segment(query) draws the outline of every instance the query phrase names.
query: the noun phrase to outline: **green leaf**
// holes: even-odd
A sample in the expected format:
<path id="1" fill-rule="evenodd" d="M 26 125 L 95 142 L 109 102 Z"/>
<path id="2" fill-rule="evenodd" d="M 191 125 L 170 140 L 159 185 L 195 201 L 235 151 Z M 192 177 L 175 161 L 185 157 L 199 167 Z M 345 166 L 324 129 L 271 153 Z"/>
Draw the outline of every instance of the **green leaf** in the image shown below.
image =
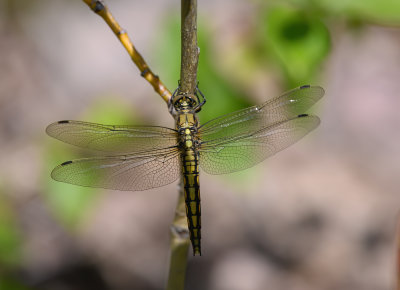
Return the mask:
<path id="1" fill-rule="evenodd" d="M 317 3 L 324 9 L 335 15 L 344 15 L 348 17 L 361 19 L 367 21 L 374 22 L 379 24 L 390 25 L 400 25 L 400 0 L 382 0 L 378 1 L 374 0 L 354 0 L 350 1 L 346 0 L 340 0 L 332 1 L 326 0 L 322 0 Z"/>

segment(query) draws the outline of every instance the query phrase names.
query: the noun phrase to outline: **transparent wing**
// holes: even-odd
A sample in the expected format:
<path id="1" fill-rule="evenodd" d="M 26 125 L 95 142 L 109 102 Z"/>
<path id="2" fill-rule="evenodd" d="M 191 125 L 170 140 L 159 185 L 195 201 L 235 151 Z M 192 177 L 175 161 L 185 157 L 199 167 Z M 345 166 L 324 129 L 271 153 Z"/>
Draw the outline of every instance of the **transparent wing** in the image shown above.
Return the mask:
<path id="1" fill-rule="evenodd" d="M 76 146 L 93 150 L 123 153 L 133 153 L 171 147 L 177 145 L 177 134 L 175 130 L 166 127 L 148 126 L 124 126 L 104 125 L 100 124 L 76 121 L 60 121 L 49 125 L 46 129 L 47 134 L 62 141 Z"/>
<path id="2" fill-rule="evenodd" d="M 181 175 L 179 153 L 178 148 L 172 148 L 168 150 L 156 150 L 150 154 L 134 155 L 124 155 L 105 157 L 79 159 L 65 162 L 55 168 L 51 174 L 52 178 L 57 181 L 83 186 L 132 191 L 144 190 L 162 186 L 174 182 Z"/>
<path id="3" fill-rule="evenodd" d="M 287 92 L 280 96 L 270 100 L 262 104 L 234 112 L 217 118 L 205 123 L 199 127 L 199 134 L 203 142 L 219 139 L 221 141 L 226 140 L 230 140 L 235 137 L 240 138 L 248 135 L 249 133 L 258 131 L 261 129 L 286 120 L 291 119 L 303 113 L 320 99 L 324 94 L 323 88 L 316 86 L 303 86 Z"/>
<path id="4" fill-rule="evenodd" d="M 202 142 L 200 148 L 200 165 L 204 171 L 210 174 L 222 174 L 229 173 L 245 169 L 251 167 L 272 155 L 286 148 L 300 139 L 319 125 L 320 121 L 318 117 L 307 115 L 300 115 L 297 117 L 276 123 L 267 127 L 238 136 L 234 135 L 229 138 L 227 137 L 210 141 Z"/>

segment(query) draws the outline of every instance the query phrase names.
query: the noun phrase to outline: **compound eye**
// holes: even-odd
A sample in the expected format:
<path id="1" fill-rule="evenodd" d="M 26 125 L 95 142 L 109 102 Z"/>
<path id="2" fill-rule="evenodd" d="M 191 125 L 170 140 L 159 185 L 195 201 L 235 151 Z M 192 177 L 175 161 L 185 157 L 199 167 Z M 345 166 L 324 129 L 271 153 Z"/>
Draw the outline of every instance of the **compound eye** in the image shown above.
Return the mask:
<path id="1" fill-rule="evenodd" d="M 177 97 L 174 101 L 173 99 L 173 104 L 176 109 L 180 108 L 181 106 L 182 101 L 182 97 L 178 98 Z"/>
<path id="2" fill-rule="evenodd" d="M 191 97 L 188 99 L 190 99 L 190 103 L 191 107 L 195 107 L 199 104 L 198 103 L 195 98 Z"/>

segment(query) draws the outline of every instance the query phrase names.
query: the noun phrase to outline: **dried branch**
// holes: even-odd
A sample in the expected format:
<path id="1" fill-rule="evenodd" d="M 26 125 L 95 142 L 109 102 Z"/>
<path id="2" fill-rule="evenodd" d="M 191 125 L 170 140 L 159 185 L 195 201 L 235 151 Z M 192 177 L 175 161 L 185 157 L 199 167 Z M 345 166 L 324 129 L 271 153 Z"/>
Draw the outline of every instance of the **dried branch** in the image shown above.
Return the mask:
<path id="1" fill-rule="evenodd" d="M 188 251 L 190 244 L 189 234 L 187 222 L 185 205 L 183 184 L 181 182 L 179 195 L 173 223 L 170 228 L 171 240 L 170 261 L 168 278 L 167 285 L 167 290 L 179 290 L 184 289 L 184 285 L 186 273 Z"/>
<path id="2" fill-rule="evenodd" d="M 199 51 L 197 44 L 197 0 L 181 0 L 181 75 L 179 93 L 195 94 L 197 85 L 197 71 Z M 170 267 L 168 279 L 167 290 L 183 290 L 184 286 L 187 263 L 188 249 L 190 244 L 187 221 L 185 213 L 185 204 L 183 182 L 181 179 L 179 197 L 174 220 L 171 229 L 171 244 Z"/>
<path id="3" fill-rule="evenodd" d="M 181 61 L 180 92 L 193 94 L 196 90 L 197 82 L 197 69 L 198 65 L 199 49 L 197 45 L 197 0 L 181 0 Z"/>
<path id="4" fill-rule="evenodd" d="M 153 73 L 139 52 L 138 52 L 129 38 L 125 30 L 122 29 L 118 23 L 114 18 L 107 7 L 102 0 L 83 0 L 95 13 L 102 17 L 120 41 L 127 51 L 133 61 L 140 71 L 142 77 L 143 77 L 152 85 L 154 89 L 167 103 L 171 97 L 171 93 L 160 80 L 158 76 Z"/>

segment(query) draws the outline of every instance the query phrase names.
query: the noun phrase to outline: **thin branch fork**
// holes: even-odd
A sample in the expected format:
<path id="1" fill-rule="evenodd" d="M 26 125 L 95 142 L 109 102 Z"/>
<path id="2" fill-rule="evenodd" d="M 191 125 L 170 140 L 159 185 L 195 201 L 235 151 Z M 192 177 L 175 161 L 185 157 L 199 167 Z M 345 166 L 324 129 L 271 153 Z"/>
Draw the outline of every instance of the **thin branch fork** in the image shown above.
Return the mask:
<path id="1" fill-rule="evenodd" d="M 140 71 L 142 77 L 143 77 L 152 85 L 154 89 L 163 99 L 167 103 L 167 105 L 172 95 L 170 91 L 169 91 L 161 81 L 158 76 L 153 73 L 139 52 L 138 52 L 129 38 L 125 30 L 123 30 L 113 16 L 108 8 L 103 1 L 99 0 L 83 0 L 95 13 L 102 17 L 120 41 L 127 51 L 133 61 Z"/>

